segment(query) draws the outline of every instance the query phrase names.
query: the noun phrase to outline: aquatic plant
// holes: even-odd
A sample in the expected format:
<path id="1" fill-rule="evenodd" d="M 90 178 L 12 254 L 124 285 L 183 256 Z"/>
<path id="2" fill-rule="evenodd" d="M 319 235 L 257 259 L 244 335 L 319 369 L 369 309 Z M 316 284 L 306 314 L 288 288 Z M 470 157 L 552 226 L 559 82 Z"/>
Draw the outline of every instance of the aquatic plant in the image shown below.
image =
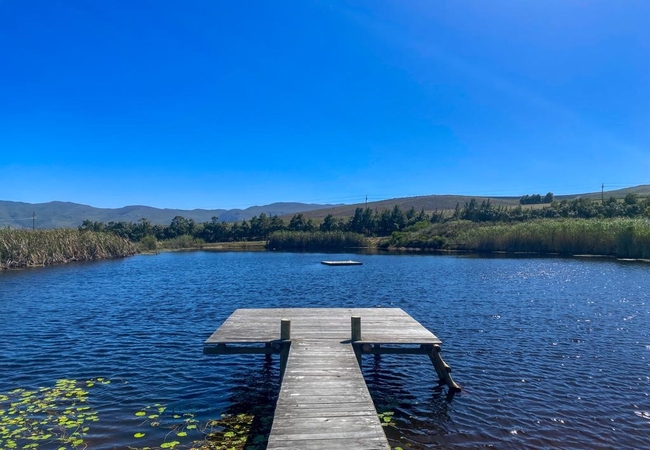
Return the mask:
<path id="1" fill-rule="evenodd" d="M 650 221 L 646 219 L 620 219 L 590 219 L 542 220 L 506 225 L 493 225 L 463 230 L 456 238 L 456 242 L 463 245 L 468 250 L 482 251 L 529 252 L 543 253 L 604 255 L 625 258 L 650 258 Z"/>
<path id="2" fill-rule="evenodd" d="M 123 257 L 135 254 L 137 250 L 134 244 L 111 233 L 104 233 L 71 229 L 35 230 L 0 229 L 0 269 L 42 266 L 71 262 Z"/>
<path id="3" fill-rule="evenodd" d="M 268 239 L 267 248 L 277 250 L 301 250 L 305 251 L 322 250 L 339 250 L 364 247 L 368 247 L 368 241 L 363 235 L 355 233 L 338 231 L 328 232 L 317 232 L 279 231 L 271 234 Z"/>
<path id="4" fill-rule="evenodd" d="M 205 441 L 198 446 L 195 450 L 217 450 L 238 449 L 246 447 L 246 449 L 253 449 L 262 448 L 266 440 L 266 436 L 258 436 L 250 443 L 248 443 L 254 416 L 247 414 L 239 414 L 235 415 L 223 414 L 221 419 L 208 421 L 204 431 L 206 435 Z"/>
<path id="5" fill-rule="evenodd" d="M 467 221 L 457 221 L 434 224 L 426 228 L 394 233 L 391 238 L 381 243 L 380 247 L 389 247 L 427 249 L 461 250 L 481 252 L 514 252 L 548 253 L 574 255 L 579 254 L 604 255 L 625 258 L 650 258 L 650 219 L 641 219 L 620 218 L 616 219 L 542 219 L 525 222 L 507 223 L 478 223 Z"/>
<path id="6" fill-rule="evenodd" d="M 198 238 L 194 238 L 189 235 L 182 235 L 177 237 L 172 238 L 159 242 L 159 247 L 165 249 L 193 249 L 202 248 L 206 242 L 202 239 Z"/>
<path id="7" fill-rule="evenodd" d="M 262 450 L 266 441 L 266 436 L 257 436 L 253 441 L 249 442 L 254 416 L 249 414 L 223 414 L 220 419 L 209 420 L 205 422 L 200 422 L 193 413 L 183 413 L 170 411 L 168 407 L 161 404 L 155 404 L 143 408 L 135 413 L 135 417 L 143 419 L 133 436 L 136 440 L 148 436 L 148 427 L 168 429 L 163 441 L 154 447 L 164 449 L 187 448 L 191 450 L 237 450 L 241 449 L 256 450 Z M 151 446 L 137 447 L 129 446 L 130 450 L 149 450 Z"/>
<path id="8" fill-rule="evenodd" d="M 109 380 L 102 378 L 96 378 L 85 381 L 62 379 L 57 381 L 53 387 L 41 387 L 36 390 L 16 389 L 4 394 L 0 394 L 0 449 L 20 449 L 56 448 L 60 450 L 85 448 L 87 435 L 89 430 L 89 423 L 98 421 L 98 415 L 88 403 L 88 391 L 83 387 L 90 388 L 99 384 L 110 384 Z"/>
<path id="9" fill-rule="evenodd" d="M 59 450 L 80 450 L 88 448 L 91 424 L 99 421 L 99 415 L 88 400 L 89 390 L 96 386 L 110 384 L 110 380 L 103 378 L 94 378 L 82 381 L 69 379 L 57 380 L 54 386 L 30 390 L 19 388 L 0 394 L 0 449 L 28 449 L 51 448 Z M 133 442 L 146 438 L 150 441 L 161 440 L 154 446 L 129 446 L 131 450 L 163 449 L 226 450 L 237 449 L 262 450 L 265 446 L 267 436 L 261 435 L 251 438 L 251 429 L 255 417 L 250 414 L 224 414 L 218 419 L 201 422 L 190 412 L 180 412 L 160 403 L 139 408 L 134 414 L 135 424 L 128 432 L 133 436 Z M 152 428 L 165 431 L 161 438 L 149 436 Z"/>
<path id="10" fill-rule="evenodd" d="M 396 425 L 394 421 L 393 420 L 394 412 L 390 411 L 386 411 L 388 412 L 378 413 L 378 416 L 382 426 L 385 427 L 390 426 L 394 426 Z"/>

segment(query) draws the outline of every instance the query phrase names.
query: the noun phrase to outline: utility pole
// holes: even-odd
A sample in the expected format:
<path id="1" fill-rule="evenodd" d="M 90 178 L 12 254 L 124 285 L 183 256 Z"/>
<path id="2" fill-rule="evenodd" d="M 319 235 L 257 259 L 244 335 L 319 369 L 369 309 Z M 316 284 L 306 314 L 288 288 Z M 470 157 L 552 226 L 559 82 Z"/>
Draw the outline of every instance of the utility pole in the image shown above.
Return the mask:
<path id="1" fill-rule="evenodd" d="M 601 201 L 604 206 L 604 183 L 602 183 L 601 186 Z"/>
<path id="2" fill-rule="evenodd" d="M 365 205 L 366 210 L 367 208 L 368 198 L 366 194 Z"/>
<path id="3" fill-rule="evenodd" d="M 33 232 L 35 229 L 35 212 L 33 212 L 33 218 L 32 216 L 33 222 Z"/>

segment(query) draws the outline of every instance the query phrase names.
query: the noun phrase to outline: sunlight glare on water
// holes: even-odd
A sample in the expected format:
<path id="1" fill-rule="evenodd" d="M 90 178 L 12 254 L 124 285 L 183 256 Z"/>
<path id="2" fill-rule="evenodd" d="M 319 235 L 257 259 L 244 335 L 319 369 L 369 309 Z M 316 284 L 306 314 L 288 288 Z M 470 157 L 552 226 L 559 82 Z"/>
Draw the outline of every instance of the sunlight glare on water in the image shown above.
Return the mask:
<path id="1" fill-rule="evenodd" d="M 105 376 L 112 383 L 90 388 L 89 398 L 100 419 L 88 430 L 88 448 L 118 448 L 159 445 L 168 430 L 147 429 L 144 438 L 133 438 L 142 421 L 134 414 L 148 405 L 163 404 L 172 412 L 189 413 L 201 421 L 250 410 L 265 418 L 258 431 L 267 434 L 279 383 L 277 359 L 267 362 L 263 356 L 203 356 L 202 343 L 236 308 L 285 307 L 400 307 L 442 339 L 443 356 L 464 390 L 450 404 L 437 386 L 435 373 L 428 359 L 420 356 L 364 356 L 364 375 L 379 412 L 394 412 L 394 425 L 384 428 L 392 446 L 416 449 L 443 448 L 647 448 L 650 429 L 650 265 L 639 263 L 593 260 L 536 258 L 512 259 L 417 255 L 332 255 L 285 253 L 228 253 L 188 252 L 0 273 L 0 333 L 0 395 L 16 388 L 31 389 L 52 386 L 60 379 L 85 380 Z M 327 267 L 318 263 L 323 259 L 358 259 L 364 266 Z"/>

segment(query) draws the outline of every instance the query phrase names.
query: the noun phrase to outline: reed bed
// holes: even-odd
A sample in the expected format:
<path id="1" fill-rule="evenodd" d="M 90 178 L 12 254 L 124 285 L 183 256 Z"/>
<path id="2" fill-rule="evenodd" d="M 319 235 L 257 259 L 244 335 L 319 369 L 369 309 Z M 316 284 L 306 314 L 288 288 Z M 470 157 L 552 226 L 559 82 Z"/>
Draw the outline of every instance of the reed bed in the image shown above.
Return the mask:
<path id="1" fill-rule="evenodd" d="M 368 240 L 362 235 L 357 233 L 336 231 L 332 232 L 296 232 L 281 231 L 272 233 L 269 237 L 267 244 L 267 249 L 278 250 L 331 251 L 353 248 L 368 247 Z"/>
<path id="2" fill-rule="evenodd" d="M 123 257 L 132 255 L 137 252 L 135 245 L 130 242 L 111 233 L 84 231 L 73 229 L 34 230 L 0 229 L 0 269 L 55 265 L 75 261 L 85 261 Z"/>
<path id="3" fill-rule="evenodd" d="M 160 248 L 165 249 L 177 250 L 182 249 L 198 249 L 202 248 L 205 244 L 204 240 L 199 238 L 195 238 L 189 235 L 183 235 L 162 241 L 159 244 Z M 155 243 L 153 250 L 157 249 L 156 248 Z"/>
<path id="4" fill-rule="evenodd" d="M 521 252 L 552 253 L 572 255 L 580 254 L 603 255 L 625 258 L 650 258 L 650 221 L 646 219 L 588 219 L 542 220 L 511 224 L 488 225 L 463 229 L 453 239 L 456 245 L 467 250 L 482 252 L 502 251 L 507 252 Z"/>

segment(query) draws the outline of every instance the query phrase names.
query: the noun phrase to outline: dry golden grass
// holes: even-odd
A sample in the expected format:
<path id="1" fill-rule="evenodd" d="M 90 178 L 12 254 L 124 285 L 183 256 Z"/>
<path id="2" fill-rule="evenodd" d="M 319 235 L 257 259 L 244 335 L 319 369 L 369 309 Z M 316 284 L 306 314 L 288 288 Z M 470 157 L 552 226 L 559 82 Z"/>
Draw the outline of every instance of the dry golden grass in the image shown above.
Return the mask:
<path id="1" fill-rule="evenodd" d="M 136 250 L 134 244 L 113 234 L 77 230 L 72 229 L 36 230 L 0 229 L 0 269 L 54 265 L 74 261 L 84 261 L 123 257 L 135 254 Z"/>

